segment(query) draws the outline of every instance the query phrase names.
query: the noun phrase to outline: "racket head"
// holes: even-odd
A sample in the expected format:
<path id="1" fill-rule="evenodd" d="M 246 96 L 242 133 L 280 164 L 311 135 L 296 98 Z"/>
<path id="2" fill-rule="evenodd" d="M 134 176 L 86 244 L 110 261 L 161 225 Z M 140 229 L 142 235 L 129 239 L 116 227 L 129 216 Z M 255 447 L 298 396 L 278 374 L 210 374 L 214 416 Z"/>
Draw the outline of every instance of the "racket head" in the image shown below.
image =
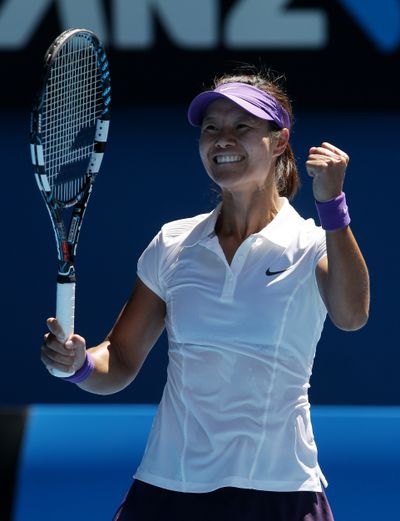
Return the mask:
<path id="1" fill-rule="evenodd" d="M 38 186 L 47 203 L 54 208 L 62 208 L 74 205 L 87 194 L 100 168 L 108 133 L 111 99 L 110 71 L 106 54 L 98 38 L 92 31 L 85 29 L 68 29 L 55 39 L 45 54 L 41 85 L 34 102 L 32 111 L 30 140 L 32 162 Z"/>

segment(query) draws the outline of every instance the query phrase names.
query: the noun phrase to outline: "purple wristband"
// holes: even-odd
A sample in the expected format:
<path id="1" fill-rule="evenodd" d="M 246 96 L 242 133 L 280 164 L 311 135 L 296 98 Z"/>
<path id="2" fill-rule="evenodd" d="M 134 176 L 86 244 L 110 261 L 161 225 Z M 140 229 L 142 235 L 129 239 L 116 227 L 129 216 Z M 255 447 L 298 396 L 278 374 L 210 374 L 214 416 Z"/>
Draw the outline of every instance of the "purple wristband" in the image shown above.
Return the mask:
<path id="1" fill-rule="evenodd" d="M 334 231 L 346 227 L 351 221 L 349 214 L 344 191 L 339 196 L 331 200 L 323 202 L 315 201 L 316 206 L 322 228 L 327 231 Z"/>
<path id="2" fill-rule="evenodd" d="M 87 350 L 85 360 L 83 364 L 79 370 L 72 375 L 61 379 L 71 383 L 79 383 L 87 379 L 91 375 L 94 370 L 95 366 L 93 358 Z"/>

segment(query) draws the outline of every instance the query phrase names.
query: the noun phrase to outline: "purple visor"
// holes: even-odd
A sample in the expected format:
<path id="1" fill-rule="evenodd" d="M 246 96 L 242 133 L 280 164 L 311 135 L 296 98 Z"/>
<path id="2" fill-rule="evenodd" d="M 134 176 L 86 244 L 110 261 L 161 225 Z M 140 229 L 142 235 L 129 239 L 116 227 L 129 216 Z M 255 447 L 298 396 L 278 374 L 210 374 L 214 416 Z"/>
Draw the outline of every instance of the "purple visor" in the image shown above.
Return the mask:
<path id="1" fill-rule="evenodd" d="M 212 101 L 223 98 L 231 101 L 249 113 L 261 119 L 275 122 L 279 128 L 286 128 L 290 129 L 290 118 L 287 112 L 273 96 L 258 88 L 244 83 L 236 82 L 222 84 L 214 90 L 201 93 L 194 98 L 191 103 L 188 110 L 188 119 L 191 125 L 201 127 L 205 110 Z"/>

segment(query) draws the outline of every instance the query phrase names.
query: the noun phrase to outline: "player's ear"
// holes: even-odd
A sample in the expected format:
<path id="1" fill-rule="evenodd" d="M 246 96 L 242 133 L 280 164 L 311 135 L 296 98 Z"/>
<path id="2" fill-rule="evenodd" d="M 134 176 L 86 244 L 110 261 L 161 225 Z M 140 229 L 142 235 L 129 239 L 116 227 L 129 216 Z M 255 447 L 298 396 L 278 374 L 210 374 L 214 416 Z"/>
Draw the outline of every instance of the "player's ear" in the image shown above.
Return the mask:
<path id="1" fill-rule="evenodd" d="M 290 134 L 288 129 L 287 128 L 283 128 L 283 129 L 274 132 L 273 137 L 273 153 L 274 157 L 277 157 L 281 155 L 285 151 L 289 141 L 289 136 Z"/>

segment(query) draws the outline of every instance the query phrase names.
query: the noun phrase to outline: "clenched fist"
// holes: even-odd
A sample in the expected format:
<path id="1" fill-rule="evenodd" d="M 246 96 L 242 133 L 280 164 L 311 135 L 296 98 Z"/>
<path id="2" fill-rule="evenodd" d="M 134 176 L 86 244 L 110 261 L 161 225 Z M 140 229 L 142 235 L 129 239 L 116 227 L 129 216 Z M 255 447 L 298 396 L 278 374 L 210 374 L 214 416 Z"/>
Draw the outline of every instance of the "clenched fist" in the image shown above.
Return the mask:
<path id="1" fill-rule="evenodd" d="M 306 167 L 308 175 L 313 178 L 313 192 L 315 200 L 321 202 L 327 201 L 340 195 L 343 189 L 343 184 L 347 166 L 349 162 L 349 156 L 344 152 L 330 143 L 324 142 L 319 147 L 310 147 L 308 159 L 306 162 Z"/>

